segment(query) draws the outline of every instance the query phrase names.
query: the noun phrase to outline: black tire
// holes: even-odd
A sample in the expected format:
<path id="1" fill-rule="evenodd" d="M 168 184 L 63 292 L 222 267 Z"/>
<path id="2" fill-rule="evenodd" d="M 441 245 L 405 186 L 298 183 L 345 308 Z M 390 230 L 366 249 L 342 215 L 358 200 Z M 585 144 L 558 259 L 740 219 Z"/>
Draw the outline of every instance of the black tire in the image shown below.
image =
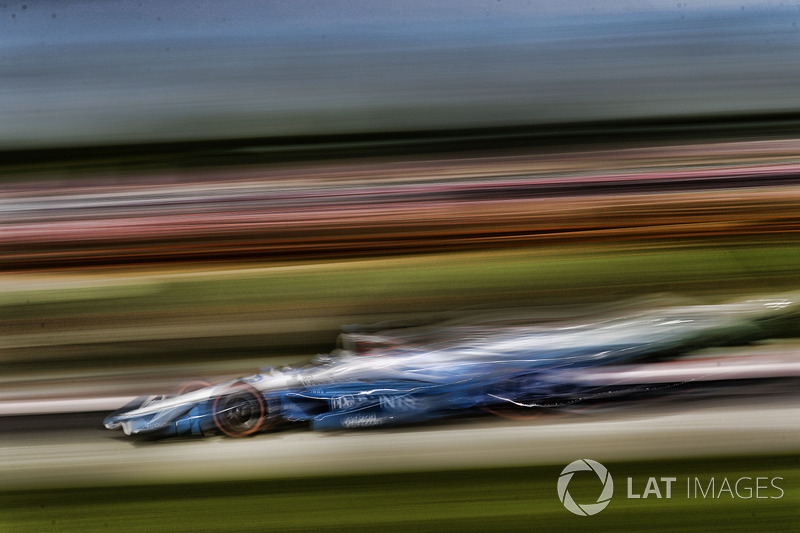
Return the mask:
<path id="1" fill-rule="evenodd" d="M 247 383 L 236 383 L 230 387 L 228 391 L 216 398 L 213 408 L 215 426 L 224 434 L 233 437 L 243 437 L 251 435 L 263 429 L 267 414 L 267 408 L 263 397 L 259 391 Z"/>

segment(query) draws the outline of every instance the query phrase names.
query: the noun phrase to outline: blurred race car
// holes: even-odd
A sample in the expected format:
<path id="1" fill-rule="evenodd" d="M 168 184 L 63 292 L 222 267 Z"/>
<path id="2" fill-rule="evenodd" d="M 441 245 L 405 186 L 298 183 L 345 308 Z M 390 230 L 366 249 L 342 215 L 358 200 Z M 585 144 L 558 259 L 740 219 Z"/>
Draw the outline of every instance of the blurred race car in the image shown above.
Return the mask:
<path id="1" fill-rule="evenodd" d="M 523 411 L 638 390 L 644 385 L 692 379 L 673 372 L 667 379 L 622 371 L 632 364 L 647 365 L 677 358 L 690 351 L 706 347 L 741 344 L 765 338 L 795 335 L 799 307 L 793 298 L 772 298 L 723 304 L 662 307 L 545 324 L 509 318 L 403 327 L 352 327 L 340 337 L 340 348 L 305 365 L 265 369 L 255 375 L 213 385 L 195 384 L 173 395 L 142 397 L 108 416 L 104 425 L 110 429 L 122 428 L 125 434 L 155 437 L 216 434 L 241 437 L 292 423 L 307 423 L 314 429 L 360 428 L 412 423 L 468 413 Z"/>

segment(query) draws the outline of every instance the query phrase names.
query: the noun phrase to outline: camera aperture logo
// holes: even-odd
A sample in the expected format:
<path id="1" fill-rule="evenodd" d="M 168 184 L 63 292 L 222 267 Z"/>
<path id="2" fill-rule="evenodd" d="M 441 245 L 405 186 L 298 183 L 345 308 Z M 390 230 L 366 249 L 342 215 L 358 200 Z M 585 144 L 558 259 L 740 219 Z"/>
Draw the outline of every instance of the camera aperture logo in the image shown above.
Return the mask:
<path id="1" fill-rule="evenodd" d="M 598 462 L 590 459 L 579 459 L 566 466 L 562 471 L 559 477 L 557 486 L 558 494 L 560 500 L 567 510 L 579 516 L 591 516 L 600 512 L 608 506 L 613 495 L 614 486 L 612 477 L 606 468 Z M 592 503 L 578 504 L 569 493 L 568 486 L 574 474 L 580 471 L 593 471 L 598 477 L 602 485 L 602 490 L 596 502 Z"/>
<path id="2" fill-rule="evenodd" d="M 637 479 L 627 476 L 627 499 L 639 502 L 646 500 L 666 502 L 678 497 L 696 500 L 781 500 L 786 492 L 782 486 L 784 478 L 780 476 L 769 476 L 749 475 L 736 478 L 723 477 L 689 476 L 685 478 L 686 493 L 681 495 L 683 482 L 678 476 L 648 476 L 645 483 L 641 474 Z M 590 516 L 598 514 L 608 506 L 613 495 L 614 485 L 611 475 L 606 467 L 599 462 L 589 459 L 579 459 L 566 466 L 560 474 L 557 485 L 558 498 L 566 509 L 578 516 Z M 594 489 L 600 492 L 596 502 L 578 503 L 569 492 L 569 485 L 573 478 L 574 474 L 579 472 L 595 472 L 601 485 Z M 581 499 L 592 494 L 591 479 L 588 484 L 582 479 Z"/>

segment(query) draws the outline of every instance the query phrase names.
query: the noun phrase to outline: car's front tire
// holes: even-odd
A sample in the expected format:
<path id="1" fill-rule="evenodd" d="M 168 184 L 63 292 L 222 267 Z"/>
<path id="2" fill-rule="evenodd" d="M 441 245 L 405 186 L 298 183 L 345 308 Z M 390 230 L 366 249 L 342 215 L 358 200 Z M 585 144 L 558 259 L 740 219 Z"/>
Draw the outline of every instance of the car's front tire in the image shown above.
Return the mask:
<path id="1" fill-rule="evenodd" d="M 233 437 L 243 437 L 251 435 L 263 429 L 268 415 L 267 407 L 263 397 L 259 391 L 249 384 L 241 382 L 233 385 L 224 393 L 216 398 L 213 407 L 213 414 L 215 425 L 223 434 Z"/>

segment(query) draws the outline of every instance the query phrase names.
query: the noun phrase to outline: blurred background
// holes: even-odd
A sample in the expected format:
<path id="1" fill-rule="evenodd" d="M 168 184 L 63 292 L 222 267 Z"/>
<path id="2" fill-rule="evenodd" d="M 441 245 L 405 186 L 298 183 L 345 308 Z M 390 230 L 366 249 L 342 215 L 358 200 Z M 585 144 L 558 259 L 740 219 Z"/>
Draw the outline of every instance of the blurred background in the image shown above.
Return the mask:
<path id="1" fill-rule="evenodd" d="M 282 454 L 304 436 L 247 444 L 247 459 L 229 462 L 238 443 L 188 444 L 171 449 L 134 447 L 94 430 L 97 414 L 120 406 L 129 395 L 159 393 L 193 378 L 220 379 L 250 374 L 262 366 L 294 362 L 332 350 L 342 325 L 534 307 L 543 317 L 595 305 L 664 294 L 709 303 L 798 290 L 800 253 L 800 98 L 800 5 L 795 2 L 615 1 L 266 2 L 0 1 L 0 429 L 7 444 L 0 525 L 88 530 L 108 526 L 108 513 L 119 517 L 114 527 L 198 528 L 190 500 L 230 490 L 241 499 L 304 493 L 300 482 L 245 485 L 242 479 L 284 477 L 290 472 L 269 469 L 266 454 Z M 627 438 L 627 447 L 571 448 L 563 455 L 539 452 L 520 458 L 488 486 L 464 467 L 509 467 L 491 457 L 497 442 L 481 440 L 457 467 L 486 512 L 406 501 L 421 483 L 441 497 L 447 490 L 425 476 L 398 480 L 399 504 L 356 525 L 350 513 L 331 522 L 309 517 L 295 528 L 393 526 L 456 527 L 526 529 L 534 519 L 564 529 L 562 509 L 542 511 L 522 501 L 513 510 L 490 498 L 508 477 L 525 490 L 523 476 L 532 476 L 548 506 L 560 466 L 587 454 L 616 461 L 749 454 L 757 456 L 800 449 L 796 424 L 772 425 L 762 412 L 754 413 L 784 444 L 717 448 L 746 422 L 722 423 L 719 433 L 696 435 L 697 446 L 676 451 Z M 290 465 L 307 475 L 431 470 L 433 463 L 406 463 L 380 448 L 405 437 L 356 433 L 333 448 L 373 451 L 371 467 L 354 461 L 338 469 L 308 461 L 329 452 L 329 440 L 316 441 Z M 132 487 L 190 482 L 192 498 L 162 495 L 179 512 L 170 514 Z M 64 497 L 64 490 L 119 486 L 114 505 L 92 508 Z M 750 507 L 725 507 L 723 512 L 694 509 L 668 528 L 711 514 L 755 526 Z M 251 530 L 286 529 L 289 518 L 273 521 L 255 513 L 261 499 L 239 509 Z M 395 498 L 398 494 L 355 488 L 337 508 L 353 509 L 358 499 Z M 753 346 L 753 350 L 797 357 L 793 340 Z M 787 529 L 798 528 L 797 515 L 783 506 L 771 516 Z M 531 435 L 517 445 L 538 450 L 564 448 L 560 440 L 541 442 Z M 734 416 L 751 408 L 750 396 L 717 407 Z M 422 431 L 407 440 L 449 450 L 460 436 L 429 443 Z M 317 482 L 322 498 L 338 490 L 335 478 Z M 375 478 L 346 479 L 356 487 L 371 486 Z M 780 408 L 795 408 L 797 396 L 777 402 Z M 221 510 L 205 522 L 224 527 Z M 134 521 L 149 512 L 163 520 Z M 771 455 L 769 468 L 786 467 Z M 503 434 L 491 424 L 483 434 Z"/>

